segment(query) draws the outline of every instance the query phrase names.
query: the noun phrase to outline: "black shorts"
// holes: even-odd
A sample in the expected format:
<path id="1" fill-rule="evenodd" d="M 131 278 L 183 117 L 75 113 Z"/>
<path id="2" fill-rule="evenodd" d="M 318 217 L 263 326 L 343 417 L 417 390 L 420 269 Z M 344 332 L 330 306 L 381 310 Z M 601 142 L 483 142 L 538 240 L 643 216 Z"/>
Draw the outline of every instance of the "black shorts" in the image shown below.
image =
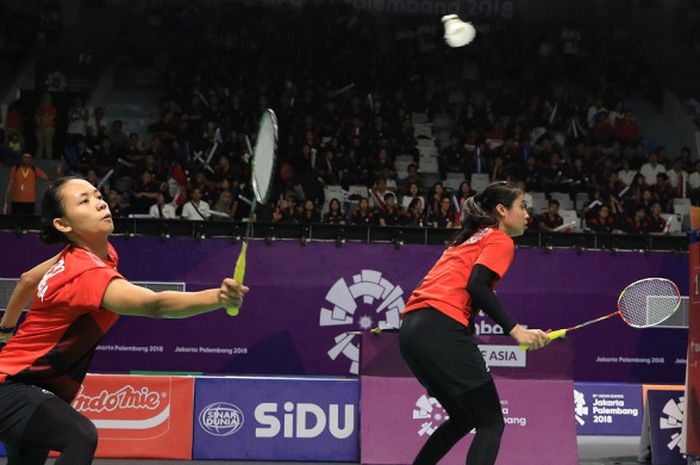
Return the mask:
<path id="1" fill-rule="evenodd" d="M 493 379 L 469 328 L 435 309 L 427 308 L 409 312 L 404 318 L 400 331 L 400 349 L 404 359 L 418 380 L 427 390 L 430 395 L 437 398 L 449 398 L 454 399 L 487 383 Z"/>
<path id="2" fill-rule="evenodd" d="M 10 380 L 0 384 L 0 440 L 10 443 L 19 444 L 21 438 L 25 427 L 28 421 L 38 406 L 47 400 L 56 397 L 53 393 L 33 385 L 19 382 L 15 382 Z"/>

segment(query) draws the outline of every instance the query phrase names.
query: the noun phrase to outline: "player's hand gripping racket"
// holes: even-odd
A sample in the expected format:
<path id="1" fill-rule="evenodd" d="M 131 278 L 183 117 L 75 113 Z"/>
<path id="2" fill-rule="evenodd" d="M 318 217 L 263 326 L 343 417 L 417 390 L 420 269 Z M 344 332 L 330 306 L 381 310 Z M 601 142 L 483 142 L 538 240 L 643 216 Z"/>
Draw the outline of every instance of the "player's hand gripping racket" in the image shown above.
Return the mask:
<path id="1" fill-rule="evenodd" d="M 233 278 L 238 284 L 243 284 L 246 268 L 246 259 L 248 243 L 252 230 L 252 225 L 257 203 L 265 204 L 270 194 L 274 174 L 278 135 L 278 128 L 277 119 L 274 111 L 268 108 L 261 117 L 254 150 L 252 150 L 251 169 L 251 179 L 254 195 L 251 203 L 250 212 L 242 247 L 236 262 Z M 226 308 L 227 313 L 231 316 L 235 316 L 240 312 L 238 307 Z"/>
<path id="2" fill-rule="evenodd" d="M 577 325 L 569 328 L 555 330 L 547 333 L 548 342 L 565 337 L 567 333 L 611 318 L 618 315 L 622 318 L 624 322 L 633 327 L 642 329 L 654 326 L 663 322 L 673 315 L 680 305 L 681 299 L 679 290 L 675 283 L 667 279 L 655 277 L 636 281 L 627 286 L 620 294 L 617 304 L 618 310 L 606 315 Z M 521 349 L 527 350 L 530 346 L 520 345 Z"/>

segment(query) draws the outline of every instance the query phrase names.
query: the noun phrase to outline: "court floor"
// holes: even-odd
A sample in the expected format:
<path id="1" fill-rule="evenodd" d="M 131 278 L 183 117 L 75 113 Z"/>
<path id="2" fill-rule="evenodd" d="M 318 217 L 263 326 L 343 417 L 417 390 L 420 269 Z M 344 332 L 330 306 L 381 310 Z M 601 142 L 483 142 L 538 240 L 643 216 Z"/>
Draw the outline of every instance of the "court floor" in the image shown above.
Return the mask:
<path id="1" fill-rule="evenodd" d="M 579 465 L 638 465 L 637 457 L 639 444 L 639 437 L 600 436 L 578 437 L 579 455 Z M 234 464 L 239 465 L 280 465 L 284 464 L 299 465 L 300 462 L 275 462 L 223 461 L 190 461 L 192 462 L 165 460 L 116 460 L 100 459 L 94 461 L 95 465 L 177 465 L 185 464 L 214 465 Z M 318 462 L 313 465 L 357 465 L 353 463 L 324 463 Z M 532 464 L 524 463 L 512 464 L 515 465 L 540 465 L 533 462 Z M 0 464 L 6 464 L 6 459 L 2 458 Z M 53 464 L 54 460 L 49 460 L 48 464 Z"/>

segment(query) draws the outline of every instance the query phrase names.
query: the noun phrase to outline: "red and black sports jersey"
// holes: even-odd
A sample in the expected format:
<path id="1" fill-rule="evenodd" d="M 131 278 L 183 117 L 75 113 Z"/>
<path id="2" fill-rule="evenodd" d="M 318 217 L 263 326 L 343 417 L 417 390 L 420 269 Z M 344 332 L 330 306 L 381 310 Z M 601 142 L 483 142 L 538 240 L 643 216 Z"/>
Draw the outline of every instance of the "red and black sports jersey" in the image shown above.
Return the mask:
<path id="1" fill-rule="evenodd" d="M 117 321 L 118 315 L 101 307 L 102 298 L 108 285 L 114 278 L 123 278 L 117 270 L 118 256 L 113 247 L 109 245 L 109 258 L 104 261 L 88 250 L 70 245 L 61 252 L 57 261 L 45 274 L 37 287 L 33 301 L 25 320 L 0 353 L 0 383 L 8 378 L 37 385 L 51 391 L 68 402 L 74 397 L 86 373 L 96 347 L 106 331 Z"/>
<path id="2" fill-rule="evenodd" d="M 513 259 L 515 248 L 513 240 L 505 233 L 496 228 L 485 228 L 478 231 L 463 243 L 446 249 L 418 287 L 411 295 L 404 309 L 404 314 L 411 311 L 428 307 L 434 308 L 466 326 L 472 317 L 471 298 L 467 290 L 467 284 L 474 265 L 479 264 L 485 266 L 502 278 L 508 269 Z"/>

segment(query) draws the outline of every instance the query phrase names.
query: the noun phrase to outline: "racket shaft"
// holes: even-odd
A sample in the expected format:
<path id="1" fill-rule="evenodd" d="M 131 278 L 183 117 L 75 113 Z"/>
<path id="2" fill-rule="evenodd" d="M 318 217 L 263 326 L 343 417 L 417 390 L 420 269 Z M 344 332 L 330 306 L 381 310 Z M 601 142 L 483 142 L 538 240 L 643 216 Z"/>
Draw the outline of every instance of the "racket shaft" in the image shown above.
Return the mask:
<path id="1" fill-rule="evenodd" d="M 248 243 L 243 241 L 242 249 L 237 259 L 233 277 L 236 282 L 240 284 L 243 284 L 246 268 L 246 258 Z M 227 313 L 231 316 L 236 316 L 239 312 L 239 307 L 232 307 L 227 309 Z"/>
<path id="2" fill-rule="evenodd" d="M 616 311 L 606 315 L 580 324 L 566 329 L 567 332 L 583 328 L 596 323 L 606 320 L 615 316 L 619 314 L 621 312 L 617 311 Z"/>

